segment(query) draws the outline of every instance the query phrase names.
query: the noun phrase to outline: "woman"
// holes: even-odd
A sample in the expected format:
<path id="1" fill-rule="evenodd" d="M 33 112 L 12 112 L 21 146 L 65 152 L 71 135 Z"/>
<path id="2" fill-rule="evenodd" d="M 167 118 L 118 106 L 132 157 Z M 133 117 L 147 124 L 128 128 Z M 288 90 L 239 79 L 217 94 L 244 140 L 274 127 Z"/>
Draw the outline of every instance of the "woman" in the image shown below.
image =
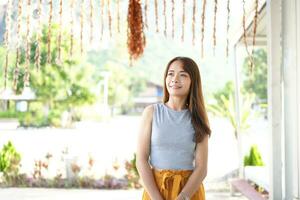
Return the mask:
<path id="1" fill-rule="evenodd" d="M 211 132 L 205 107 L 203 98 L 200 74 L 197 64 L 192 59 L 185 57 L 176 57 L 169 62 L 165 71 L 164 80 L 164 93 L 163 102 L 146 107 L 142 115 L 142 121 L 138 139 L 137 156 L 137 168 L 144 186 L 143 200 L 201 200 L 205 199 L 205 191 L 202 183 L 207 173 L 208 138 Z"/>

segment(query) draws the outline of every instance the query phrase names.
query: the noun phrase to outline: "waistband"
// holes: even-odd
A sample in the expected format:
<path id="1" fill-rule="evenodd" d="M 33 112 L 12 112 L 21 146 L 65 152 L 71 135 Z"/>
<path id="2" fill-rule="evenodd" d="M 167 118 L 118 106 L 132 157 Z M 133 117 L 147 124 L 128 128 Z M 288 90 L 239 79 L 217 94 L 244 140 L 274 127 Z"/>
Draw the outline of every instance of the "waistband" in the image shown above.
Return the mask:
<path id="1" fill-rule="evenodd" d="M 171 199 L 176 199 L 177 195 L 180 193 L 181 185 L 184 185 L 190 175 L 192 174 L 193 170 L 177 170 L 161 169 L 163 170 L 157 169 L 152 169 L 154 174 L 156 178 L 161 179 L 161 185 L 159 185 L 160 190 L 165 196 L 169 196 L 169 194 L 167 193 L 171 192 Z M 167 187 L 171 181 L 172 183 L 172 191 L 168 191 L 171 189 Z"/>

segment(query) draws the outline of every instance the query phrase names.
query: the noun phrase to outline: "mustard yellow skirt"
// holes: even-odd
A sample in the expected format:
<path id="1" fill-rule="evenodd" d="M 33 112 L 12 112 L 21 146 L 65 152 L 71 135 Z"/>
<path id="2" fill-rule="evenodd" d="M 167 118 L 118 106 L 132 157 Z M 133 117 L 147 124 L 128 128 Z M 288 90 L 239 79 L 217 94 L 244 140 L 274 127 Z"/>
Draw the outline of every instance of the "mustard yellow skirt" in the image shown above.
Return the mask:
<path id="1" fill-rule="evenodd" d="M 178 195 L 181 191 L 188 180 L 189 176 L 191 175 L 193 171 L 191 170 L 154 170 L 153 168 L 153 174 L 158 188 L 164 200 L 175 200 Z M 201 184 L 199 188 L 190 199 L 193 200 L 205 200 L 205 192 L 203 184 Z M 142 200 L 151 200 L 147 192 L 144 190 L 142 198 Z"/>

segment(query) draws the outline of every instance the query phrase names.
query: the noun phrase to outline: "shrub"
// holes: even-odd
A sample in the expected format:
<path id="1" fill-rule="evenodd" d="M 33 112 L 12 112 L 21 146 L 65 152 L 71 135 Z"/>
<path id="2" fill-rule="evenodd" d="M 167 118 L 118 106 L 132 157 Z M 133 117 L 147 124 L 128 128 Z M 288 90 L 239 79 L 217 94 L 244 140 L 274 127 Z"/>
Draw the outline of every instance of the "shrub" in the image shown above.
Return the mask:
<path id="1" fill-rule="evenodd" d="M 263 166 L 264 164 L 262 160 L 261 155 L 256 145 L 252 145 L 248 156 L 247 154 L 244 158 L 244 166 Z"/>
<path id="2" fill-rule="evenodd" d="M 5 144 L 0 152 L 0 172 L 2 172 L 3 173 L 6 180 L 9 180 L 10 177 L 18 176 L 20 164 L 21 158 L 20 154 L 17 152 L 10 140 L 7 144 Z"/>

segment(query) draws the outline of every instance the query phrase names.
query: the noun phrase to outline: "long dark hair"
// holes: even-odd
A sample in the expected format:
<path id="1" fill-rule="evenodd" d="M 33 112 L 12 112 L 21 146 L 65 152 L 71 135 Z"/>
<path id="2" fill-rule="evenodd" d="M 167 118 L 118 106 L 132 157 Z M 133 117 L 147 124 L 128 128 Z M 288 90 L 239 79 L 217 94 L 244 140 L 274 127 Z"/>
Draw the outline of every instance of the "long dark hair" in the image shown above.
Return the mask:
<path id="1" fill-rule="evenodd" d="M 211 135 L 211 131 L 206 110 L 203 96 L 201 80 L 200 73 L 199 69 L 196 63 L 191 58 L 185 57 L 175 57 L 168 63 L 165 71 L 164 78 L 164 91 L 163 102 L 165 103 L 169 101 L 169 93 L 166 86 L 166 79 L 169 68 L 171 64 L 175 61 L 179 61 L 183 64 L 183 68 L 189 75 L 191 79 L 191 84 L 189 92 L 186 103 L 191 114 L 191 121 L 195 131 L 195 141 L 198 143 L 202 141 L 206 135 Z"/>

